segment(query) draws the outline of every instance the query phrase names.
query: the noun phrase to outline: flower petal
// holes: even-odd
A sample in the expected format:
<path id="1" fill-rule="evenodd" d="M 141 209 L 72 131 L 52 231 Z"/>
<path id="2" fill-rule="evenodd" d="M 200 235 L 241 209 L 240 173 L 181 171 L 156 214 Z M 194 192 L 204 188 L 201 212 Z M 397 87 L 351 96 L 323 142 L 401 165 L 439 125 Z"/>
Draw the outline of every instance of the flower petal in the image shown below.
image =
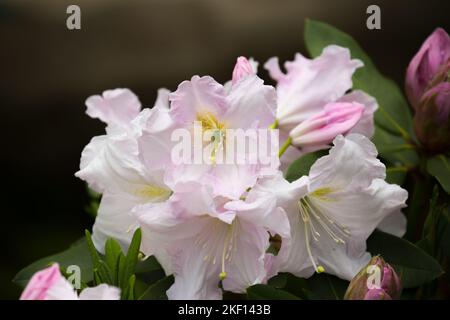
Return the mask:
<path id="1" fill-rule="evenodd" d="M 84 289 L 80 294 L 79 297 L 80 300 L 120 300 L 120 289 L 106 284 L 97 285 L 99 286 Z"/>
<path id="2" fill-rule="evenodd" d="M 169 99 L 171 103 L 170 113 L 174 120 L 181 124 L 191 124 L 196 120 L 199 114 L 207 114 L 215 117 L 219 117 L 225 113 L 227 107 L 225 97 L 224 87 L 218 83 L 212 78 L 208 76 L 201 77 L 197 76 L 193 76 L 190 81 L 184 81 L 179 85 L 177 90 L 169 95 Z"/>

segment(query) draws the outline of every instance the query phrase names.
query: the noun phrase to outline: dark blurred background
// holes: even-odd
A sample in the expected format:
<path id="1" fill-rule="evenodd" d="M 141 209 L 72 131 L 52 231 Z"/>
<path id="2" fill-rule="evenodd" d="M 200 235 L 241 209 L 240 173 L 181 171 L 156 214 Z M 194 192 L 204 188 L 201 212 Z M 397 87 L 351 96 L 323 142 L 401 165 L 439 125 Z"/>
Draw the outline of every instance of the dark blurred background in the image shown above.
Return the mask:
<path id="1" fill-rule="evenodd" d="M 251 56 L 262 62 L 277 54 L 282 61 L 293 58 L 295 51 L 305 53 L 302 36 L 305 18 L 323 20 L 351 34 L 367 51 L 381 70 L 402 85 L 406 66 L 425 38 L 439 25 L 450 31 L 449 0 L 436 1 L 392 0 L 379 1 L 351 0 L 332 1 L 316 0 L 232 0 L 57 0 L 0 1 L 0 31 L 1 39 L 0 64 L 0 91 L 2 142 L 1 173 L 1 205 L 0 298 L 16 299 L 21 291 L 10 281 L 16 272 L 37 259 L 64 249 L 81 236 L 85 228 L 90 228 L 93 221 L 85 211 L 88 200 L 85 185 L 74 177 L 82 150 L 92 137 L 103 133 L 103 124 L 84 115 L 84 101 L 89 96 L 110 88 L 127 87 L 136 92 L 144 106 L 152 106 L 158 87 L 176 88 L 177 84 L 195 74 L 210 75 L 222 82 L 229 79 L 237 55 Z M 366 7 L 377 3 L 381 8 L 382 29 L 371 31 L 366 28 Z M 66 27 L 66 7 L 75 3 L 81 7 L 81 30 L 69 31 Z M 267 74 L 261 69 L 263 78 L 267 79 Z"/>

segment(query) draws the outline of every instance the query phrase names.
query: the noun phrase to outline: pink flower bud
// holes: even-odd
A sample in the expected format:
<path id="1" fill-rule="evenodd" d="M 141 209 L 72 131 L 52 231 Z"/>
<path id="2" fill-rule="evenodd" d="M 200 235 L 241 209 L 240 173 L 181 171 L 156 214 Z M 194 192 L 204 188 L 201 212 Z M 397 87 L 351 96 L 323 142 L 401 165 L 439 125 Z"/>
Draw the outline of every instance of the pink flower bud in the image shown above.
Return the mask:
<path id="1" fill-rule="evenodd" d="M 235 84 L 240 80 L 245 77 L 249 75 L 255 74 L 255 72 L 249 60 L 242 56 L 238 58 L 232 74 L 232 84 Z"/>
<path id="2" fill-rule="evenodd" d="M 375 256 L 371 260 L 368 265 L 361 270 L 351 281 L 346 293 L 343 299 L 350 300 L 396 300 L 400 298 L 402 288 L 400 280 L 394 269 L 379 256 Z"/>
<path id="3" fill-rule="evenodd" d="M 411 105 L 416 109 L 419 105 L 423 94 L 430 88 L 430 84 L 438 73 L 442 65 L 446 64 L 450 58 L 450 38 L 446 31 L 441 28 L 438 28 L 427 38 L 418 52 L 411 61 L 408 67 L 406 77 L 406 92 Z"/>
<path id="4" fill-rule="evenodd" d="M 322 112 L 302 122 L 298 125 L 289 133 L 292 140 L 292 144 L 299 147 L 309 147 L 326 145 L 332 142 L 337 135 L 346 133 L 356 125 L 360 119 L 364 110 L 364 106 L 358 103 L 337 102 L 327 104 Z"/>
<path id="5" fill-rule="evenodd" d="M 20 300 L 46 300 L 48 290 L 54 286 L 62 277 L 60 273 L 58 264 L 53 264 L 53 265 L 34 274 L 27 286 L 21 295 Z"/>
<path id="6" fill-rule="evenodd" d="M 414 119 L 414 129 L 419 140 L 426 149 L 433 152 L 445 151 L 450 149 L 450 82 L 442 82 L 428 90 L 423 96 L 419 106 L 417 107 Z"/>

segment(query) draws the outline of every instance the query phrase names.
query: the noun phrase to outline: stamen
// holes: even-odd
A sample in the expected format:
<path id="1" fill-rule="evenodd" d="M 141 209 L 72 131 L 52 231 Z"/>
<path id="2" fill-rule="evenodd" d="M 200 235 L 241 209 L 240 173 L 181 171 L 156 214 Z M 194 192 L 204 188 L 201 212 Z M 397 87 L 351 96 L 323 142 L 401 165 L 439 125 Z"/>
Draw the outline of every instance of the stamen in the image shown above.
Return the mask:
<path id="1" fill-rule="evenodd" d="M 315 241 L 319 241 L 321 235 L 316 227 L 315 222 L 337 243 L 341 244 L 345 244 L 344 238 L 349 237 L 351 234 L 349 230 L 343 225 L 332 219 L 324 212 L 319 207 L 315 202 L 315 198 L 325 201 L 329 199 L 326 196 L 332 189 L 324 188 L 310 194 L 310 195 L 303 198 L 298 201 L 299 212 L 303 222 L 304 228 L 306 250 L 314 268 L 317 273 L 321 273 L 325 271 L 324 267 L 318 264 L 313 255 L 310 243 L 310 235 Z"/>

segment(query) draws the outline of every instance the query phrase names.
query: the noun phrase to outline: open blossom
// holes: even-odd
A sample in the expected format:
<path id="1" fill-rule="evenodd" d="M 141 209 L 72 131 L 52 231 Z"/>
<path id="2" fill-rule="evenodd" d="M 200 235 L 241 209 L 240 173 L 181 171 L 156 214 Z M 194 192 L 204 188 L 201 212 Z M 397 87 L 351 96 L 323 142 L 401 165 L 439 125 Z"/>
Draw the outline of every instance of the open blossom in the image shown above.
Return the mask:
<path id="1" fill-rule="evenodd" d="M 140 110 L 140 102 L 132 92 L 126 89 L 117 89 L 112 91 L 107 91 L 102 96 L 94 96 L 87 99 L 88 114 L 99 118 L 107 124 L 107 131 L 106 135 L 94 137 L 82 152 L 80 170 L 75 175 L 86 181 L 92 189 L 103 194 L 93 229 L 93 240 L 96 248 L 103 253 L 105 240 L 109 237 L 117 239 L 126 250 L 132 238 L 133 230 L 137 227 L 136 220 L 130 212 L 135 205 L 150 202 L 164 201 L 170 196 L 171 191 L 164 182 L 164 166 L 170 159 L 170 138 L 169 134 L 172 123 L 167 110 L 163 105 L 165 91 L 157 102 L 157 108 Z M 155 152 L 150 156 L 146 155 L 150 151 Z"/>
<path id="2" fill-rule="evenodd" d="M 335 140 L 329 154 L 321 158 L 311 167 L 309 175 L 291 183 L 287 182 L 281 175 L 263 180 L 250 191 L 246 201 L 265 196 L 276 199 L 277 205 L 283 207 L 287 213 L 290 223 L 290 237 L 283 240 L 281 248 L 274 260 L 273 267 L 276 271 L 289 272 L 301 277 L 309 277 L 316 271 L 329 273 L 349 281 L 370 260 L 370 254 L 366 252 L 366 240 L 376 227 L 386 218 L 393 215 L 398 216 L 393 220 L 401 222 L 393 233 L 401 233 L 405 231 L 405 223 L 400 209 L 405 206 L 407 192 L 398 186 L 385 183 L 385 166 L 376 158 L 377 154 L 375 147 L 366 137 L 354 133 L 345 138 L 339 135 Z"/>
<path id="3" fill-rule="evenodd" d="M 415 111 L 414 120 L 414 127 L 417 137 L 424 147 L 430 151 L 437 152 L 441 152 L 450 149 L 450 86 L 449 82 L 450 64 L 450 37 L 443 29 L 437 28 L 426 40 L 418 52 L 411 61 L 407 70 L 405 86 L 409 100 Z"/>
<path id="4" fill-rule="evenodd" d="M 68 281 L 61 275 L 58 264 L 53 264 L 53 265 L 34 274 L 24 290 L 20 298 L 22 300 L 120 300 L 120 289 L 104 284 L 95 287 L 83 289 L 79 296 L 76 291 Z"/>
<path id="5" fill-rule="evenodd" d="M 156 204 L 149 204 L 138 207 L 135 211 L 141 225 L 143 240 L 142 251 L 154 253 L 166 272 L 175 276 L 175 282 L 167 292 L 169 299 L 220 299 L 222 295 L 219 285 L 220 280 L 224 290 L 242 293 L 251 285 L 265 282 L 267 278 L 265 263 L 266 251 L 269 246 L 269 231 L 288 238 L 289 232 L 288 220 L 283 210 L 275 207 L 275 203 L 269 199 L 261 199 L 249 205 L 240 201 L 235 201 L 220 197 L 214 197 L 210 187 L 192 181 L 183 191 L 176 192 L 168 202 Z"/>
<path id="6" fill-rule="evenodd" d="M 177 90 L 169 95 L 170 105 L 169 113 L 175 123 L 175 127 L 193 131 L 198 124 L 203 132 L 211 133 L 211 140 L 206 143 L 209 148 L 210 163 L 197 164 L 193 159 L 191 164 L 177 165 L 169 176 L 175 177 L 170 181 L 200 181 L 211 184 L 216 195 L 221 195 L 233 198 L 230 194 L 231 192 L 238 197 L 256 182 L 257 173 L 262 167 L 259 163 L 253 164 L 246 163 L 241 165 L 235 163 L 240 154 L 235 155 L 232 164 L 217 161 L 218 155 L 222 155 L 222 160 L 227 157 L 226 153 L 230 138 L 227 134 L 227 130 L 243 130 L 249 130 L 266 129 L 275 120 L 276 100 L 275 87 L 264 85 L 264 81 L 251 72 L 252 64 L 243 58 L 238 60 L 235 69 L 231 86 L 227 88 L 208 76 L 193 76 L 190 81 L 184 81 L 178 86 Z M 223 186 L 227 184 L 229 179 L 234 179 L 234 189 L 225 190 Z M 278 165 L 278 157 L 276 159 L 275 170 Z"/>
<path id="7" fill-rule="evenodd" d="M 337 134 L 360 133 L 369 137 L 373 135 L 374 130 L 373 123 L 373 114 L 377 108 L 376 100 L 361 91 L 346 92 L 352 88 L 352 76 L 356 69 L 363 65 L 361 61 L 355 59 L 351 60 L 349 49 L 332 45 L 325 48 L 320 56 L 314 59 L 308 59 L 299 54 L 295 55 L 295 61 L 285 62 L 286 74 L 281 71 L 277 58 L 271 58 L 266 62 L 265 67 L 269 72 L 272 78 L 277 81 L 278 108 L 276 116 L 279 128 L 289 134 L 294 145 L 303 148 L 311 148 L 314 144 L 318 150 L 331 143 Z M 322 119 L 323 125 L 314 127 L 309 139 L 305 143 L 299 133 L 307 127 L 319 117 Z M 338 109 L 347 116 L 333 117 L 326 117 L 327 109 L 331 108 Z M 361 106 L 362 111 L 356 110 L 355 105 Z"/>

